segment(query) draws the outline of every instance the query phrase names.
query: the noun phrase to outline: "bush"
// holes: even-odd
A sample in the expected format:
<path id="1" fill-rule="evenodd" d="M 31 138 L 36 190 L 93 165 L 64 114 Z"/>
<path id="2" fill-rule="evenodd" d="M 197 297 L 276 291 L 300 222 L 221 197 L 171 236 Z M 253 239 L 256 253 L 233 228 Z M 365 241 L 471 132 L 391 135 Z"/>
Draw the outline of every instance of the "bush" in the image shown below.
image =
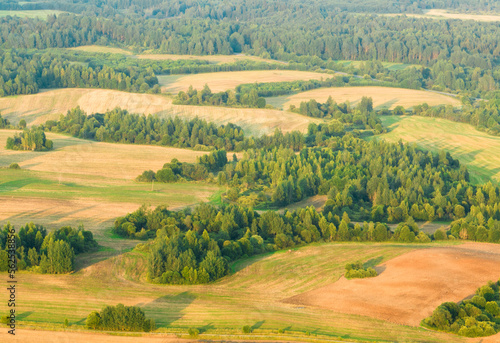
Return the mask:
<path id="1" fill-rule="evenodd" d="M 9 165 L 9 169 L 21 169 L 21 168 L 18 163 L 12 163 Z"/>
<path id="2" fill-rule="evenodd" d="M 140 332 L 142 331 L 147 332 L 155 330 L 156 326 L 152 319 L 147 319 L 142 309 L 135 306 L 124 306 L 122 303 L 115 306 L 106 306 L 101 312 L 94 311 L 89 314 L 86 321 L 87 328 L 97 330 L 95 329 L 118 331 L 131 331 Z"/>
<path id="3" fill-rule="evenodd" d="M 189 328 L 188 330 L 188 334 L 192 337 L 198 337 L 199 333 L 199 330 L 195 328 Z"/>
<path id="4" fill-rule="evenodd" d="M 346 264 L 345 269 L 346 269 L 345 276 L 345 277 L 349 279 L 356 278 L 361 278 L 374 277 L 378 275 L 376 271 L 372 268 L 371 267 L 367 268 L 364 268 L 362 263 L 360 262 L 355 262 L 357 263 L 352 263 Z"/>
<path id="5" fill-rule="evenodd" d="M 251 326 L 247 325 L 246 325 L 242 327 L 242 332 L 247 334 L 252 332 L 252 330 Z"/>

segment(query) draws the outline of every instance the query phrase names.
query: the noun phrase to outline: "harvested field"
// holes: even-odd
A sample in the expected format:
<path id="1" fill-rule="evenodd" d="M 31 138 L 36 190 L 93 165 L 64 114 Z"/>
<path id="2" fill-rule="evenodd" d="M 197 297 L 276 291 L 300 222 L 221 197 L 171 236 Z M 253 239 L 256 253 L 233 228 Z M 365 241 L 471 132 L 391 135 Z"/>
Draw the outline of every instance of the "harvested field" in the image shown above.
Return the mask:
<path id="1" fill-rule="evenodd" d="M 303 71 L 283 70 L 266 70 L 262 71 L 244 71 L 226 72 L 206 73 L 183 75 L 157 76 L 163 91 L 177 93 L 180 91 L 186 91 L 191 86 L 196 89 L 201 90 L 206 83 L 213 92 L 225 91 L 229 89 L 233 89 L 237 86 L 241 84 L 259 82 L 277 82 L 301 80 L 309 80 L 313 79 L 317 80 L 333 77 L 329 74 Z"/>
<path id="2" fill-rule="evenodd" d="M 357 104 L 363 96 L 372 97 L 374 106 L 376 109 L 387 108 L 392 109 L 400 105 L 406 108 L 425 103 L 431 106 L 446 105 L 460 106 L 460 101 L 452 97 L 432 92 L 427 91 L 375 86 L 365 86 L 361 87 L 349 87 L 321 88 L 292 95 L 272 98 L 266 98 L 267 102 L 276 107 L 287 109 L 292 105 L 299 107 L 301 102 L 313 99 L 321 103 L 326 102 L 329 96 L 332 96 L 333 100 L 338 103 L 342 103 L 348 101 L 353 105 Z"/>
<path id="3" fill-rule="evenodd" d="M 68 13 L 68 12 L 56 10 L 1 10 L 0 13 L 0 17 L 12 16 L 16 16 L 24 18 L 35 18 L 46 19 L 48 15 L 56 15 L 56 16 L 63 13 Z"/>
<path id="4" fill-rule="evenodd" d="M 396 142 L 400 140 L 407 142 L 414 143 L 423 148 L 436 152 L 442 149 L 449 152 L 462 163 L 467 165 L 472 181 L 477 184 L 489 182 L 500 183 L 500 137 L 492 136 L 477 130 L 472 125 L 454 122 L 445 119 L 413 116 L 382 116 L 381 119 L 384 125 L 388 127 L 390 131 L 374 139 L 384 139 L 390 142 Z"/>
<path id="5" fill-rule="evenodd" d="M 427 11 L 423 14 L 419 14 L 405 13 L 404 15 L 408 17 L 420 18 L 437 19 L 450 19 L 471 20 L 483 22 L 495 22 L 500 21 L 500 14 L 478 14 L 456 13 L 452 13 L 446 10 L 438 9 L 432 9 Z M 401 14 L 389 14 L 385 16 L 401 16 Z"/>
<path id="6" fill-rule="evenodd" d="M 32 342 L 43 343 L 65 342 L 80 343 L 96 342 L 103 343 L 183 343 L 194 342 L 193 340 L 185 339 L 180 339 L 173 335 L 149 335 L 145 334 L 141 336 L 134 335 L 132 336 L 125 336 L 107 335 L 102 333 L 82 332 L 46 331 L 37 330 L 17 329 L 16 332 L 16 336 L 9 335 L 5 329 L 0 335 L 0 340 L 5 342 L 26 343 L 34 343 Z"/>
<path id="7" fill-rule="evenodd" d="M 285 302 L 297 305 L 313 306 L 332 310 L 338 312 L 367 316 L 391 322 L 405 325 L 418 326 L 421 320 L 430 315 L 435 308 L 445 301 L 458 302 L 474 294 L 476 289 L 491 280 L 497 280 L 500 275 L 500 245 L 473 243 L 467 243 L 463 245 L 450 247 L 436 247 L 416 250 L 397 257 L 378 267 L 380 274 L 374 278 L 348 280 L 343 277 L 334 283 L 299 295 L 285 300 Z"/>
<path id="8" fill-rule="evenodd" d="M 207 106 L 196 106 L 174 105 L 169 97 L 158 95 L 130 93 L 111 90 L 89 89 L 59 89 L 41 92 L 37 94 L 0 98 L 0 111 L 3 116 L 16 125 L 20 119 L 25 119 L 29 125 L 38 125 L 50 120 L 58 119 L 60 115 L 79 105 L 87 113 L 103 112 L 119 107 L 126 109 L 132 113 L 157 114 L 165 116 L 178 116 L 188 119 L 199 118 L 221 124 L 233 123 L 239 125 L 249 134 L 255 134 L 272 133 L 277 127 L 284 132 L 295 130 L 305 131 L 310 122 L 319 122 L 319 120 L 293 113 L 276 110 L 231 108 Z"/>
<path id="9" fill-rule="evenodd" d="M 14 132 L 10 130 L 0 130 L 0 167 L 7 167 L 12 163 L 17 163 L 24 169 L 55 173 L 59 175 L 64 174 L 100 176 L 104 178 L 133 180 L 145 170 L 151 170 L 155 171 L 162 168 L 163 164 L 175 158 L 182 162 L 194 163 L 198 157 L 207 154 L 207 152 L 176 148 L 145 145 L 110 143 L 97 142 L 70 137 L 59 134 L 48 133 L 46 137 L 54 142 L 54 150 L 45 152 L 15 151 L 5 149 L 6 141 L 9 136 L 13 136 Z"/>

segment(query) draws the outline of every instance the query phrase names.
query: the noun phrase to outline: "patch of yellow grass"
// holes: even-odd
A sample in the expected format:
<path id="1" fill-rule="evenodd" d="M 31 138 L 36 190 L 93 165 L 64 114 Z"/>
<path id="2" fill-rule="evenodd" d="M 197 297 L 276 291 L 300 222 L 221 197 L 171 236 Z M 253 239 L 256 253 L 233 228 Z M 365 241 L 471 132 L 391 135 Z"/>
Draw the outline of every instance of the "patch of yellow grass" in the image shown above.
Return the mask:
<path id="1" fill-rule="evenodd" d="M 479 14 L 454 13 L 452 13 L 446 10 L 438 9 L 432 9 L 422 14 L 413 14 L 409 13 L 403 14 L 409 17 L 421 18 L 438 19 L 452 19 L 469 20 L 473 20 L 483 22 L 495 22 L 500 21 L 500 15 L 496 14 L 479 15 Z M 390 14 L 387 16 L 401 16 L 401 14 Z"/>
<path id="2" fill-rule="evenodd" d="M 270 59 L 266 59 L 255 56 L 247 55 L 243 54 L 233 55 L 205 55 L 201 56 L 193 55 L 163 54 L 141 54 L 136 56 L 139 59 L 162 60 L 198 60 L 207 61 L 211 63 L 219 64 L 226 63 L 233 63 L 238 61 L 249 60 L 260 62 L 273 63 L 278 63 L 287 64 L 287 63 L 274 60 Z"/>
<path id="3" fill-rule="evenodd" d="M 196 158 L 207 153 L 205 152 L 176 148 L 145 145 L 110 143 L 105 143 L 79 139 L 58 134 L 48 133 L 47 138 L 53 140 L 55 150 L 44 152 L 14 151 L 5 149 L 6 139 L 15 133 L 10 130 L 0 130 L 0 167 L 8 166 L 11 162 L 16 162 L 24 169 L 62 174 L 67 174 L 101 176 L 107 178 L 132 180 L 144 171 L 150 169 L 154 171 L 162 168 L 163 164 L 175 158 L 182 162 L 195 162 Z"/>
<path id="4" fill-rule="evenodd" d="M 332 77 L 328 74 L 312 72 L 287 70 L 267 70 L 263 71 L 248 71 L 226 72 L 207 73 L 184 75 L 160 76 L 158 77 L 162 90 L 174 93 L 181 91 L 186 91 L 191 85 L 196 89 L 201 90 L 206 83 L 213 92 L 225 91 L 229 89 L 233 89 L 240 84 L 259 82 L 277 82 L 301 80 L 309 80 L 313 79 L 317 80 Z"/>
<path id="5" fill-rule="evenodd" d="M 348 101 L 354 105 L 360 101 L 363 96 L 371 97 L 375 108 L 388 108 L 392 109 L 397 106 L 400 105 L 406 108 L 425 103 L 431 106 L 442 105 L 440 104 L 458 106 L 460 105 L 460 101 L 452 97 L 428 91 L 374 86 L 367 86 L 363 87 L 349 87 L 327 88 L 321 88 L 292 95 L 283 98 L 283 108 L 288 109 L 291 105 L 300 106 L 301 102 L 313 99 L 321 103 L 326 102 L 330 95 L 338 103 L 342 103 Z"/>
<path id="6" fill-rule="evenodd" d="M 70 48 L 67 49 L 71 50 L 88 52 L 99 53 L 108 53 L 117 54 L 132 55 L 132 52 L 129 51 L 124 49 L 105 46 L 92 45 L 88 45 L 86 46 L 81 46 Z"/>
<path id="7" fill-rule="evenodd" d="M 3 116 L 17 124 L 20 119 L 25 119 L 29 125 L 38 125 L 50 120 L 58 119 L 60 115 L 79 105 L 87 113 L 103 112 L 120 107 L 133 113 L 156 114 L 167 116 L 177 116 L 188 119 L 192 119 L 196 117 L 219 124 L 226 124 L 230 122 L 239 125 L 249 134 L 259 134 L 273 132 L 276 127 L 285 132 L 296 130 L 305 131 L 310 122 L 318 122 L 318 120 L 293 113 L 284 111 L 263 109 L 246 109 L 204 106 L 173 105 L 171 98 L 159 95 L 128 93 L 112 90 L 88 89 L 59 89 L 41 92 L 37 94 L 0 98 L 0 110 Z"/>

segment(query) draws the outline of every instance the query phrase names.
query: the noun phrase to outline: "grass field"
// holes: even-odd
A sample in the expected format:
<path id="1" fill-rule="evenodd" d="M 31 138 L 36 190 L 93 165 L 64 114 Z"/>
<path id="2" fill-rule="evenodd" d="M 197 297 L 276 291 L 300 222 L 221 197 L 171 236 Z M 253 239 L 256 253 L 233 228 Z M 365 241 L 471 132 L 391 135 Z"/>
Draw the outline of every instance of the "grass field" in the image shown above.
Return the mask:
<path id="1" fill-rule="evenodd" d="M 270 98 L 266 98 L 267 102 L 272 105 L 279 108 L 287 109 L 292 105 L 299 106 L 302 101 L 307 101 L 314 99 L 319 102 L 325 102 L 330 95 L 337 103 L 342 103 L 348 101 L 353 105 L 357 104 L 363 96 L 372 97 L 375 108 L 393 108 L 400 105 L 406 108 L 425 103 L 431 106 L 442 105 L 440 104 L 459 106 L 460 101 L 452 97 L 427 91 L 385 87 L 371 86 L 363 87 L 349 87 L 327 88 L 321 88 L 292 95 Z"/>
<path id="2" fill-rule="evenodd" d="M 458 158 L 460 162 L 467 165 L 470 173 L 472 181 L 478 184 L 492 181 L 497 184 L 500 182 L 500 137 L 495 137 L 479 131 L 467 124 L 459 123 L 437 118 L 432 118 L 413 116 L 409 117 L 405 116 L 400 117 L 392 116 L 381 117 L 384 126 L 388 126 L 391 131 L 379 137 L 388 141 L 396 142 L 401 139 L 406 142 L 411 142 L 431 151 L 436 151 L 443 149 L 450 152 L 454 158 Z"/>
<path id="3" fill-rule="evenodd" d="M 393 71 L 402 70 L 406 69 L 406 68 L 414 66 L 419 67 L 419 65 L 410 64 L 402 63 L 385 62 L 381 62 L 383 66 L 389 70 Z M 365 61 L 342 60 L 339 60 L 335 62 L 337 62 L 341 63 L 345 66 L 347 66 L 351 65 L 355 67 L 357 67 L 362 63 Z"/>
<path id="4" fill-rule="evenodd" d="M 293 113 L 276 110 L 258 109 L 225 108 L 209 106 L 195 106 L 173 105 L 170 97 L 158 95 L 129 93 L 111 90 L 89 89 L 59 89 L 37 93 L 39 94 L 7 97 L 0 98 L 0 113 L 16 125 L 22 117 L 30 125 L 38 125 L 50 120 L 58 119 L 61 114 L 65 114 L 69 109 L 79 106 L 88 113 L 104 112 L 119 107 L 126 109 L 132 113 L 157 114 L 164 116 L 177 116 L 188 119 L 199 118 L 221 124 L 233 123 L 242 127 L 247 134 L 255 134 L 272 133 L 277 127 L 284 132 L 295 130 L 305 131 L 310 122 L 318 122 L 318 120 Z"/>
<path id="5" fill-rule="evenodd" d="M 423 14 L 412 14 L 408 13 L 404 14 L 408 17 L 422 18 L 437 19 L 452 19 L 469 20 L 473 20 L 483 22 L 495 22 L 500 21 L 500 14 L 477 14 L 457 13 L 453 13 L 446 10 L 438 9 L 432 9 L 427 11 Z M 400 14 L 388 14 L 388 16 L 400 16 Z"/>
<path id="6" fill-rule="evenodd" d="M 69 50 L 80 51 L 98 53 L 108 53 L 115 54 L 132 55 L 132 52 L 128 50 L 120 48 L 117 48 L 105 46 L 92 45 L 89 45 L 85 46 L 81 46 L 70 48 L 67 49 Z"/>
<path id="7" fill-rule="evenodd" d="M 211 63 L 215 64 L 232 63 L 240 61 L 249 60 L 259 62 L 274 63 L 287 64 L 286 62 L 282 62 L 270 59 L 266 59 L 255 56 L 247 55 L 243 54 L 229 55 L 205 55 L 201 56 L 193 55 L 162 54 L 156 54 L 145 53 L 135 56 L 140 59 L 163 60 L 197 60 L 208 61 Z"/>
<path id="8" fill-rule="evenodd" d="M 191 286 L 163 286 L 144 283 L 145 257 L 140 251 L 128 252 L 88 266 L 71 275 L 40 275 L 23 272 L 18 273 L 19 301 L 19 318 L 21 327 L 62 328 L 63 321 L 67 318 L 71 324 L 69 330 L 81 329 L 88 313 L 106 306 L 119 303 L 142 306 L 148 316 L 155 319 L 160 332 L 177 333 L 187 338 L 187 328 L 194 327 L 201 331 L 200 339 L 244 339 L 252 341 L 259 339 L 275 339 L 285 341 L 345 340 L 349 341 L 404 342 L 466 342 L 462 337 L 427 330 L 417 327 L 397 324 L 367 316 L 337 312 L 314 306 L 299 306 L 283 301 L 288 298 L 332 284 L 341 277 L 346 263 L 359 260 L 383 264 L 400 255 L 430 246 L 391 244 L 354 244 L 321 244 L 250 258 L 233 265 L 234 274 L 211 285 Z M 245 325 L 253 326 L 254 332 L 250 335 L 243 335 L 240 328 Z M 5 311 L 6 305 L 0 303 L 0 311 Z M 397 293 L 408 292 L 403 286 Z"/>
<path id="9" fill-rule="evenodd" d="M 117 217 L 135 210 L 143 204 L 155 206 L 164 204 L 173 209 L 209 200 L 211 196 L 220 190 L 217 186 L 199 183 L 151 184 L 133 182 L 134 178 L 147 169 L 157 170 L 173 158 L 188 162 L 194 162 L 196 157 L 206 153 L 188 150 L 150 146 L 129 145 L 92 142 L 54 134 L 47 134 L 54 143 L 54 151 L 45 152 L 9 151 L 4 149 L 6 139 L 14 134 L 13 130 L 0 130 L 0 216 L 0 220 L 4 222 L 8 220 L 17 225 L 32 221 L 47 225 L 52 228 L 67 224 L 77 226 L 80 222 L 99 236 L 103 231 Z M 14 162 L 21 164 L 22 170 L 13 170 L 4 168 Z"/>
<path id="10" fill-rule="evenodd" d="M 13 16 L 23 17 L 30 18 L 38 18 L 45 19 L 49 15 L 58 15 L 64 13 L 69 13 L 67 12 L 56 10 L 22 10 L 18 11 L 12 10 L 0 10 L 0 17 Z"/>
<path id="11" fill-rule="evenodd" d="M 158 76 L 159 82 L 163 91 L 177 93 L 180 91 L 186 91 L 191 85 L 196 89 L 201 90 L 206 83 L 213 92 L 225 91 L 229 89 L 233 89 L 240 84 L 259 82 L 277 82 L 301 80 L 309 80 L 313 79 L 317 80 L 332 77 L 328 74 L 312 72 L 287 70 L 265 70 L 263 71 L 243 71 L 227 72 L 207 73 L 184 75 L 180 75 Z"/>

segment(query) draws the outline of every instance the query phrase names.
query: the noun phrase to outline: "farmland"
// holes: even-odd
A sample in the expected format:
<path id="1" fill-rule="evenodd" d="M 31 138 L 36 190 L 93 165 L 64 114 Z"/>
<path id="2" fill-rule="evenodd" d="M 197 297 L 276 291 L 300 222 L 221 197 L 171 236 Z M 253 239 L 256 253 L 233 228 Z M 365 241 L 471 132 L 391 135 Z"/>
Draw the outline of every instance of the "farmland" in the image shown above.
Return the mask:
<path id="1" fill-rule="evenodd" d="M 161 76 L 158 78 L 163 90 L 169 92 L 176 93 L 180 91 L 186 91 L 191 86 L 196 89 L 202 89 L 206 83 L 213 92 L 225 91 L 229 89 L 233 89 L 238 85 L 246 83 L 279 82 L 299 80 L 309 80 L 313 79 L 317 80 L 329 78 L 331 75 L 323 73 L 283 70 L 266 70 L 264 71 L 249 71 L 229 72 L 207 73 L 188 75 L 183 75 Z"/>
<path id="2" fill-rule="evenodd" d="M 241 261 L 234 265 L 235 274 L 225 278 L 215 284 L 204 286 L 162 286 L 147 284 L 142 281 L 145 262 L 143 255 L 137 251 L 132 251 L 86 267 L 72 275 L 53 276 L 22 273 L 18 276 L 22 283 L 19 287 L 26 292 L 23 298 L 23 324 L 57 328 L 67 317 L 73 329 L 79 328 L 88 312 L 108 304 L 123 303 L 127 305 L 140 305 L 157 323 L 160 332 L 176 333 L 186 337 L 187 327 L 198 327 L 202 333 L 200 338 L 213 339 L 229 334 L 238 337 L 238 329 L 247 324 L 255 327 L 251 337 L 307 340 L 344 338 L 350 340 L 371 340 L 384 341 L 399 340 L 405 337 L 433 342 L 445 341 L 454 342 L 464 342 L 461 338 L 454 336 L 385 321 L 368 316 L 327 310 L 313 306 L 299 306 L 291 304 L 286 299 L 323 287 L 338 283 L 346 263 L 356 259 L 384 265 L 386 269 L 378 278 L 389 277 L 398 271 L 400 259 L 412 259 L 415 254 L 425 254 L 429 247 L 416 245 L 368 244 L 323 244 L 285 251 Z M 472 251 L 488 249 L 488 245 L 453 246 L 434 248 L 438 254 L 442 249 L 458 254 L 463 249 Z M 466 281 L 469 287 L 458 288 L 456 295 L 467 296 L 471 285 L 479 286 L 482 280 L 478 280 L 476 285 L 474 281 Z M 434 263 L 429 270 L 420 269 L 428 277 L 440 270 Z M 408 291 L 405 286 L 398 290 L 392 288 L 395 297 L 402 296 Z M 448 300 L 451 295 L 441 292 L 433 301 Z M 408 309 L 412 308 L 413 304 L 406 302 Z M 284 333 L 277 335 L 279 329 L 284 329 Z M 479 260 L 485 257 L 478 252 Z M 84 303 L 80 302 L 82 298 L 89 299 Z M 55 291 L 60 295 L 54 299 Z M 106 283 L 96 281 L 106 279 Z"/>
<path id="3" fill-rule="evenodd" d="M 147 114 L 158 114 L 162 116 L 177 116 L 187 119 L 192 119 L 196 117 L 220 124 L 234 123 L 240 126 L 249 134 L 258 134 L 273 132 L 275 128 L 279 128 L 284 132 L 295 130 L 305 131 L 309 123 L 318 121 L 294 113 L 275 110 L 259 109 L 225 108 L 202 106 L 173 105 L 170 97 L 158 95 L 129 93 L 111 90 L 77 89 L 57 89 L 29 95 L 6 97 L 0 98 L 0 109 L 2 116 L 15 123 L 24 118 L 29 125 L 37 125 L 42 124 L 49 120 L 55 120 L 72 108 L 79 106 L 87 113 L 103 112 L 119 107 L 132 113 Z"/>
<path id="4" fill-rule="evenodd" d="M 206 153 L 180 149 L 149 146 L 138 146 L 92 142 L 55 134 L 48 134 L 54 142 L 55 150 L 47 152 L 8 151 L 4 149 L 6 138 L 13 135 L 12 131 L 1 130 L 0 135 L 0 149 L 1 167 L 7 167 L 11 163 L 19 163 L 21 170 L 1 169 L 0 197 L 2 202 L 0 213 L 0 219 L 3 223 L 8 220 L 18 225 L 33 221 L 52 227 L 65 224 L 76 225 L 81 222 L 88 228 L 101 230 L 118 216 L 134 210 L 143 204 L 155 206 L 165 204 L 172 208 L 180 207 L 206 201 L 219 189 L 215 186 L 204 184 L 155 184 L 153 190 L 151 184 L 136 183 L 132 180 L 146 169 L 158 170 L 173 158 L 188 162 L 194 162 L 196 157 Z"/>
<path id="5" fill-rule="evenodd" d="M 18 11 L 12 10 L 0 10 L 0 17 L 12 16 L 16 16 L 24 18 L 36 18 L 45 19 L 49 15 L 58 15 L 63 13 L 67 13 L 67 12 L 55 10 L 22 10 Z"/>
<path id="6" fill-rule="evenodd" d="M 318 102 L 325 102 L 330 95 L 338 104 L 348 101 L 354 106 L 360 101 L 363 96 L 372 97 L 373 101 L 374 107 L 378 109 L 385 108 L 393 109 L 397 106 L 402 106 L 406 108 L 421 104 L 426 103 L 430 106 L 442 105 L 447 105 L 460 106 L 460 101 L 452 97 L 427 91 L 396 88 L 384 87 L 341 87 L 337 88 L 321 88 L 292 95 L 265 99 L 268 103 L 276 107 L 287 109 L 292 105 L 299 106 L 302 101 L 307 101 L 314 99 Z"/>
<path id="7" fill-rule="evenodd" d="M 415 143 L 421 147 L 433 151 L 437 151 L 443 149 L 451 153 L 463 163 L 467 165 L 470 172 L 472 180 L 476 183 L 484 183 L 491 180 L 496 183 L 500 182 L 500 138 L 492 136 L 477 130 L 467 124 L 452 122 L 443 119 L 422 117 L 415 116 L 409 117 L 402 117 L 388 116 L 386 117 L 381 117 L 385 126 L 388 126 L 390 130 L 387 134 L 383 134 L 380 138 L 392 142 L 396 142 L 401 139 L 407 142 Z"/>

